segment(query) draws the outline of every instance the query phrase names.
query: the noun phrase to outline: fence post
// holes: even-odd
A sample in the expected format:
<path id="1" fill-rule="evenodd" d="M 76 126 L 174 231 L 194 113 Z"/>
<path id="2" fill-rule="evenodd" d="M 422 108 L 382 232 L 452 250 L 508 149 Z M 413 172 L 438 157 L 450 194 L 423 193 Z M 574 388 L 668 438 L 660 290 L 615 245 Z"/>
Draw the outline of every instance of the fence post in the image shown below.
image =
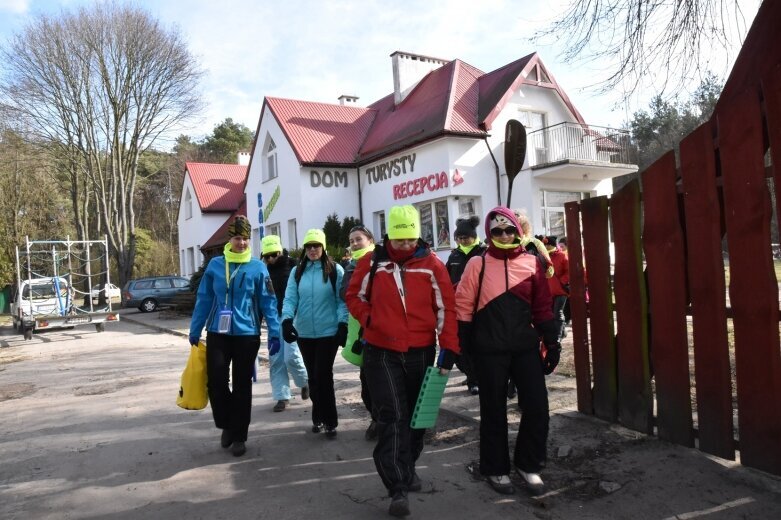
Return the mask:
<path id="1" fill-rule="evenodd" d="M 588 272 L 589 307 L 594 386 L 593 397 L 595 414 L 603 419 L 615 422 L 617 417 L 617 380 L 616 353 L 614 339 L 613 304 L 610 276 L 610 263 L 608 225 L 608 199 L 603 196 L 581 201 L 585 260 Z"/>
<path id="2" fill-rule="evenodd" d="M 580 214 L 580 207 L 578 201 L 565 204 L 570 282 L 570 292 L 569 299 L 572 321 L 573 348 L 576 376 L 578 412 L 589 414 L 594 414 L 591 386 L 591 375 L 589 353 L 588 326 L 588 320 L 586 298 L 586 284 L 581 241 Z"/>
<path id="3" fill-rule="evenodd" d="M 719 152 L 723 181 L 727 236 L 730 264 L 730 298 L 733 311 L 741 463 L 777 474 L 781 474 L 781 359 L 779 351 L 779 325 L 778 288 L 770 248 L 771 203 L 765 175 L 762 118 L 758 91 L 746 90 L 730 99 L 718 114 L 720 147 Z"/>
<path id="4" fill-rule="evenodd" d="M 730 367 L 726 310 L 726 293 L 721 243 L 722 231 L 721 226 L 722 216 L 716 184 L 715 154 L 712 135 L 713 127 L 709 122 L 699 127 L 680 143 L 680 157 L 686 221 L 688 252 L 688 280 L 692 309 L 698 437 L 700 450 L 728 459 L 734 460 L 734 444 L 731 371 Z"/>
<path id="5" fill-rule="evenodd" d="M 642 251 L 640 233 L 640 196 L 639 181 L 632 180 L 610 198 L 610 214 L 614 235 L 621 238 L 615 241 L 615 264 L 613 284 L 615 295 L 617 330 L 616 338 L 618 395 L 618 414 L 623 426 L 648 434 L 653 433 L 653 402 L 650 381 L 647 323 L 647 297 L 642 262 Z"/>
<path id="6" fill-rule="evenodd" d="M 651 333 L 650 348 L 656 386 L 658 437 L 686 446 L 694 446 L 691 407 L 688 336 L 686 316 L 687 298 L 685 251 L 676 183 L 676 169 L 674 152 L 670 151 L 652 164 L 642 175 L 644 208 L 643 242 L 647 266 L 651 316 Z"/>

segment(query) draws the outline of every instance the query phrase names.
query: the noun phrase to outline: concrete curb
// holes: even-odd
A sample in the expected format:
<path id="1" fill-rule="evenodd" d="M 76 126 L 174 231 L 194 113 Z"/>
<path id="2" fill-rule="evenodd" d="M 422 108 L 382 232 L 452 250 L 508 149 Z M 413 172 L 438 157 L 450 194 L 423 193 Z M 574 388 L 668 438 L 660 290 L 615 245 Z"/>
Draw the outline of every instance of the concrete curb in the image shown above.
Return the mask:
<path id="1" fill-rule="evenodd" d="M 121 315 L 120 320 L 129 322 L 160 332 L 185 338 L 189 338 L 189 334 L 178 331 L 173 329 L 144 322 L 145 321 L 134 319 L 126 315 Z M 269 362 L 268 355 L 263 353 L 264 351 L 262 347 L 258 354 L 258 358 L 263 361 Z"/>

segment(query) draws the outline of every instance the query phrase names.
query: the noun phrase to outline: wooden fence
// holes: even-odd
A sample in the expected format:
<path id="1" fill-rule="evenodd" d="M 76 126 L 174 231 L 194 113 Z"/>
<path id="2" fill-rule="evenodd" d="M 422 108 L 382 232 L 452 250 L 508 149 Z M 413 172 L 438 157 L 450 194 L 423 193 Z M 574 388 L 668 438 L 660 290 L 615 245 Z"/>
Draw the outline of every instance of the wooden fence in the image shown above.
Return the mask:
<path id="1" fill-rule="evenodd" d="M 566 205 L 571 277 L 571 306 L 579 410 L 663 439 L 732 460 L 739 449 L 741 464 L 781 475 L 781 345 L 779 339 L 779 290 L 771 250 L 771 185 L 778 205 L 781 201 L 781 45 L 772 21 L 781 20 L 781 2 L 763 2 L 712 118 L 681 141 L 678 165 L 672 151 L 641 173 L 641 179 L 628 184 L 610 198 L 598 197 Z M 730 284 L 726 287 L 722 243 L 726 238 Z M 615 265 L 612 274 L 609 248 L 611 223 Z M 588 307 L 584 266 L 588 267 Z"/>

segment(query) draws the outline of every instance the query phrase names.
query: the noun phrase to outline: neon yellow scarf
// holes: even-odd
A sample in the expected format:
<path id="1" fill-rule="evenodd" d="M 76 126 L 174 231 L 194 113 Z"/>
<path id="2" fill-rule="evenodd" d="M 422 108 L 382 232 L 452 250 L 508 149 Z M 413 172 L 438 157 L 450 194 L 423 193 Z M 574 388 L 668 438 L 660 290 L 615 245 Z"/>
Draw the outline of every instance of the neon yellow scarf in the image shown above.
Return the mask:
<path id="1" fill-rule="evenodd" d="M 500 249 L 508 250 L 510 249 L 514 249 L 520 246 L 520 242 L 521 241 L 517 240 L 512 243 L 508 244 L 503 244 L 499 242 L 492 238 L 491 240 L 492 240 L 493 245 Z"/>
<path id="2" fill-rule="evenodd" d="M 375 244 L 371 244 L 367 247 L 356 251 L 351 252 L 351 256 L 353 260 L 357 261 L 361 258 L 367 253 L 372 252 L 375 248 Z"/>
<path id="3" fill-rule="evenodd" d="M 468 255 L 471 251 L 473 249 L 479 245 L 479 243 L 476 239 L 472 244 L 467 246 L 459 245 L 458 248 L 461 251 L 466 255 Z"/>
<path id="4" fill-rule="evenodd" d="M 225 256 L 226 262 L 241 264 L 242 263 L 248 263 L 251 259 L 251 251 L 249 247 L 242 253 L 236 253 L 231 250 L 231 245 L 229 241 L 225 246 L 223 251 Z"/>

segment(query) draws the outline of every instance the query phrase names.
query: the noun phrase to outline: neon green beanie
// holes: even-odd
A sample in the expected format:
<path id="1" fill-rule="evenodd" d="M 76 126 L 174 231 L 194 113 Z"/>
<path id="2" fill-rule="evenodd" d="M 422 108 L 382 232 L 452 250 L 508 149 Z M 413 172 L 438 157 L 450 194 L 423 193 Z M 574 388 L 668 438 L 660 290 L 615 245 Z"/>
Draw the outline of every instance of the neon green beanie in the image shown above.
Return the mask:
<path id="1" fill-rule="evenodd" d="M 262 255 L 277 253 L 281 253 L 283 249 L 282 246 L 280 237 L 276 235 L 266 235 L 262 240 Z"/>
<path id="2" fill-rule="evenodd" d="M 387 231 L 389 239 L 416 239 L 420 238 L 420 217 L 418 211 L 411 205 L 405 205 L 401 206 L 393 206 L 389 212 Z"/>
<path id="3" fill-rule="evenodd" d="M 322 229 L 309 229 L 304 236 L 303 245 L 306 245 L 312 243 L 318 243 L 322 245 L 323 249 L 327 248 L 326 247 L 326 239 L 325 234 Z"/>

